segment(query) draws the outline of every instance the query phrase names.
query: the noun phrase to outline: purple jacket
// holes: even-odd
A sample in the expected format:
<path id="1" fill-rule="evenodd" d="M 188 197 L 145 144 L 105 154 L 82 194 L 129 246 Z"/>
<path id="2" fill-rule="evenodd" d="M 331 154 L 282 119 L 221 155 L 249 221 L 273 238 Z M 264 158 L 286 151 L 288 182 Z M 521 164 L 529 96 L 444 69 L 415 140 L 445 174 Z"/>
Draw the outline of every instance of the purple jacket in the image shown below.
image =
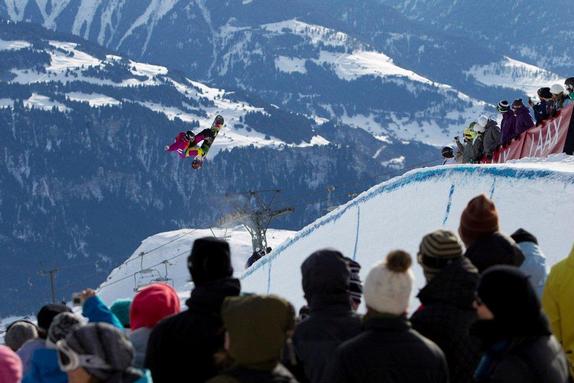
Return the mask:
<path id="1" fill-rule="evenodd" d="M 516 136 L 521 135 L 525 131 L 529 129 L 535 125 L 530 114 L 526 107 L 522 107 L 515 111 L 515 115 L 516 119 L 515 124 L 515 132 Z"/>
<path id="2" fill-rule="evenodd" d="M 507 145 L 516 135 L 515 132 L 515 126 L 516 118 L 514 114 L 510 111 L 509 111 L 502 114 L 503 118 L 501 124 L 501 134 L 502 136 L 501 141 L 503 146 Z"/>

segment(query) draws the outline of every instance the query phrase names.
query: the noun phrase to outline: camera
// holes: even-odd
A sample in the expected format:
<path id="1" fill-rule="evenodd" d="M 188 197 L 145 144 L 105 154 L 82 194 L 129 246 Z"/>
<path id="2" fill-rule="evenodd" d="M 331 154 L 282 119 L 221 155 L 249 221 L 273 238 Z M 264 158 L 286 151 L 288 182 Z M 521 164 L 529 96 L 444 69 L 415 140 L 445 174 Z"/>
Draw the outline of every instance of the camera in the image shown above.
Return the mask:
<path id="1" fill-rule="evenodd" d="M 73 306 L 79 306 L 82 304 L 81 293 L 75 293 L 73 294 L 72 295 L 72 302 Z"/>

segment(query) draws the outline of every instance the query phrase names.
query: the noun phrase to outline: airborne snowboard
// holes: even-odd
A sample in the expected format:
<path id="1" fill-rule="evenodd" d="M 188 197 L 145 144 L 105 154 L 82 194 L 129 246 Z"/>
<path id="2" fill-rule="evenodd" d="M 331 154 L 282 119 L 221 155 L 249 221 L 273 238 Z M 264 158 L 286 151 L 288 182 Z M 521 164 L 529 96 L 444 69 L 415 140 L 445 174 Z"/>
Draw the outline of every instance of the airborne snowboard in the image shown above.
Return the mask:
<path id="1" fill-rule="evenodd" d="M 214 120 L 210 128 L 205 130 L 200 133 L 204 135 L 203 143 L 202 143 L 201 147 L 194 146 L 187 149 L 187 156 L 196 155 L 192 163 L 192 169 L 199 169 L 201 168 L 209 150 L 220 130 L 224 125 L 224 119 L 221 115 L 217 115 Z"/>

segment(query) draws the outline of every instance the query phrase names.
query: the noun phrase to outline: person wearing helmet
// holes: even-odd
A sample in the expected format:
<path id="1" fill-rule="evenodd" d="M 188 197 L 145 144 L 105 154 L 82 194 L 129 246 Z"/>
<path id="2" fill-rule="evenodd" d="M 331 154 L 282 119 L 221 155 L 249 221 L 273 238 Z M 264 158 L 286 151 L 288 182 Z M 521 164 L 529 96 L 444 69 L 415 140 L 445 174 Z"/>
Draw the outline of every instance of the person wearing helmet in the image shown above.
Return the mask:
<path id="1" fill-rule="evenodd" d="M 482 115 L 478 118 L 476 126 L 484 130 L 483 145 L 483 152 L 487 157 L 488 159 L 492 159 L 493 154 L 496 149 L 500 146 L 501 142 L 501 134 L 500 129 L 497 124 L 494 120 L 490 119 L 485 115 Z"/>
<path id="2" fill-rule="evenodd" d="M 565 88 L 570 100 L 574 100 L 574 77 L 570 77 L 565 80 Z"/>
<path id="3" fill-rule="evenodd" d="M 462 153 L 462 163 L 472 163 L 473 157 L 474 159 L 473 152 L 473 142 L 476 137 L 476 133 L 473 129 L 476 123 L 472 122 L 468 127 L 464 129 L 463 136 L 464 140 L 464 144 L 460 142 L 458 137 L 455 137 L 455 142 L 460 153 Z"/>
<path id="4" fill-rule="evenodd" d="M 443 162 L 442 165 L 453 165 L 457 163 L 454 157 L 455 157 L 454 153 L 453 148 L 449 146 L 446 146 L 442 148 L 441 153 L 443 158 Z"/>
<path id="5" fill-rule="evenodd" d="M 497 107 L 497 111 L 502 114 L 501 131 L 501 142 L 502 146 L 507 146 L 515 136 L 515 124 L 516 118 L 510 110 L 510 106 L 508 100 L 503 100 L 498 103 Z"/>

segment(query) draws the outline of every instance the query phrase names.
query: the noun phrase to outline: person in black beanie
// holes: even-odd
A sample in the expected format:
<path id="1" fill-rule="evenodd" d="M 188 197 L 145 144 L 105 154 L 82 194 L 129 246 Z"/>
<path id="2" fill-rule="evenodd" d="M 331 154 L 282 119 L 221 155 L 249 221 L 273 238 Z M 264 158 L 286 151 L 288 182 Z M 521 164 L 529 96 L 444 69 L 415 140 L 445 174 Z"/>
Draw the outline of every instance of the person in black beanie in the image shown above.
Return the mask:
<path id="1" fill-rule="evenodd" d="M 302 286 L 309 309 L 309 316 L 296 326 L 293 337 L 293 345 L 297 359 L 304 371 L 304 376 L 297 370 L 292 369 L 298 380 L 319 383 L 324 379 L 327 366 L 336 348 L 345 341 L 359 334 L 362 328 L 361 317 L 352 311 L 352 301 L 349 289 L 351 274 L 348 261 L 338 250 L 324 249 L 313 253 L 301 264 Z"/>
<path id="2" fill-rule="evenodd" d="M 153 381 L 157 383 L 170 383 L 180 381 L 185 377 L 186 382 L 205 382 L 219 372 L 214 360 L 214 354 L 223 348 L 224 340 L 224 333 L 221 315 L 221 305 L 227 296 L 238 296 L 240 292 L 240 281 L 232 277 L 233 272 L 229 246 L 226 241 L 210 237 L 195 239 L 188 261 L 188 267 L 194 286 L 190 297 L 186 302 L 188 310 L 159 322 L 150 335 L 144 367 L 151 370 Z"/>
<path id="3" fill-rule="evenodd" d="M 483 354 L 474 376 L 475 382 L 524 382 L 567 383 L 569 374 L 566 358 L 559 343 L 551 334 L 548 321 L 542 311 L 539 299 L 527 276 L 517 268 L 510 266 L 494 266 L 483 273 L 479 281 L 474 305 L 479 319 L 471 328 L 471 333 L 481 339 Z"/>

